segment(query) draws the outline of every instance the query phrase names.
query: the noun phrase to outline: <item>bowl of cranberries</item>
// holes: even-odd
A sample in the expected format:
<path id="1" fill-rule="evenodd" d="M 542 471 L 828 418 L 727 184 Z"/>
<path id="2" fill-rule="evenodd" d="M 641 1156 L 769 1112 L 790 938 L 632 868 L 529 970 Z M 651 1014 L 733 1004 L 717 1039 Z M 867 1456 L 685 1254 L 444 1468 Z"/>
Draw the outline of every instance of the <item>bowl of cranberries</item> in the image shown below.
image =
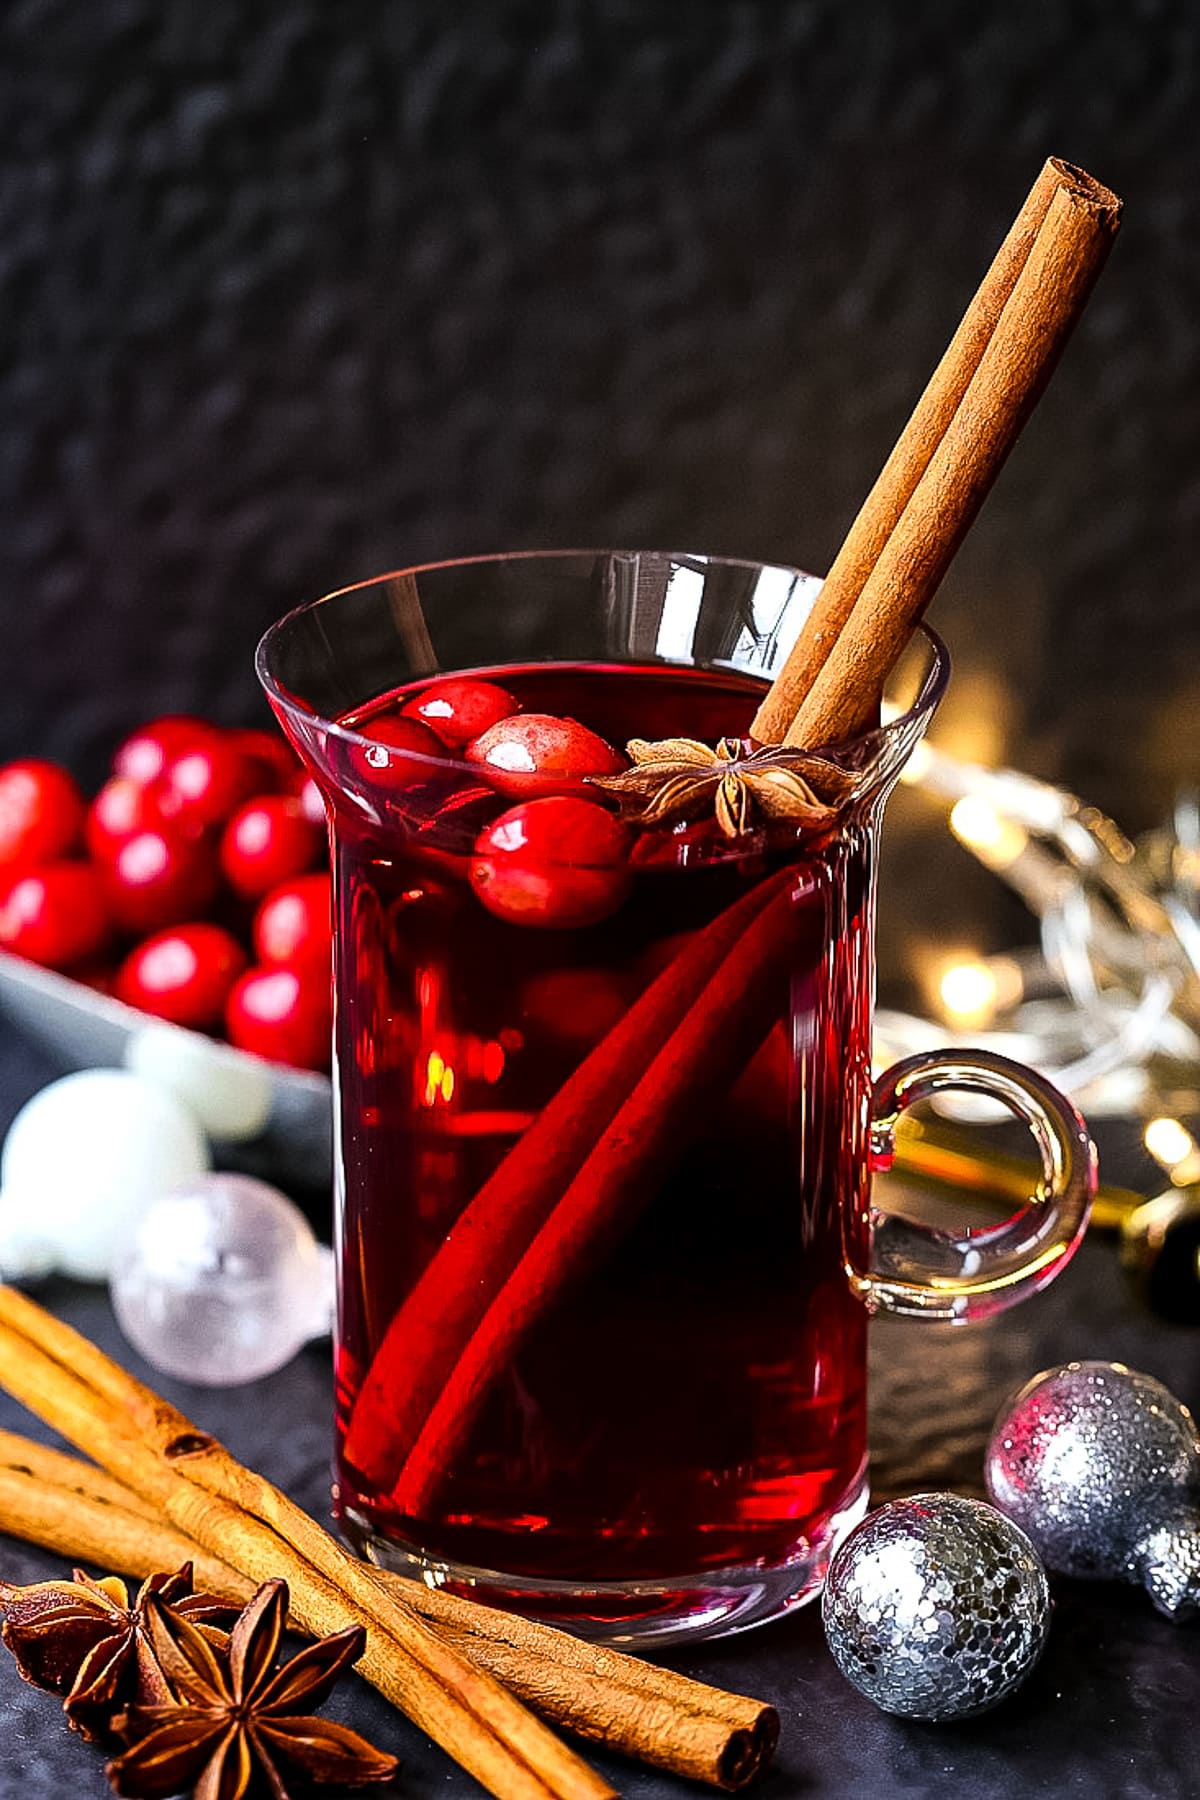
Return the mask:
<path id="1" fill-rule="evenodd" d="M 150 1022 L 225 1041 L 233 1053 L 270 1065 L 273 1090 L 272 1125 L 317 1141 L 327 1135 L 331 992 L 330 882 L 323 805 L 287 742 L 270 730 L 225 730 L 195 718 L 171 715 L 144 724 L 119 747 L 101 790 L 87 798 L 65 768 L 33 757 L 0 765 L 0 1008 L 71 1066 L 127 1061 L 130 1040 Z"/>

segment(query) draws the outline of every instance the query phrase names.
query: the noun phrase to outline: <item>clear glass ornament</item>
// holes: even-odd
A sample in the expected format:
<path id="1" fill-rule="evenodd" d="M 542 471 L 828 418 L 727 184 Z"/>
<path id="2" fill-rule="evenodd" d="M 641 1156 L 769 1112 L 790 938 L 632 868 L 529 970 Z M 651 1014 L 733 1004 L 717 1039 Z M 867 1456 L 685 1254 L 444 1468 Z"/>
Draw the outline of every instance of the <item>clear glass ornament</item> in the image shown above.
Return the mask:
<path id="1" fill-rule="evenodd" d="M 284 1366 L 306 1342 L 329 1331 L 333 1317 L 332 1253 L 318 1244 L 304 1215 L 282 1192 L 260 1181 L 231 1173 L 202 1176 L 151 1204 L 140 1217 L 111 1280 L 111 1295 L 118 1322 L 129 1341 L 158 1369 L 198 1385 L 231 1386 L 255 1380 Z"/>

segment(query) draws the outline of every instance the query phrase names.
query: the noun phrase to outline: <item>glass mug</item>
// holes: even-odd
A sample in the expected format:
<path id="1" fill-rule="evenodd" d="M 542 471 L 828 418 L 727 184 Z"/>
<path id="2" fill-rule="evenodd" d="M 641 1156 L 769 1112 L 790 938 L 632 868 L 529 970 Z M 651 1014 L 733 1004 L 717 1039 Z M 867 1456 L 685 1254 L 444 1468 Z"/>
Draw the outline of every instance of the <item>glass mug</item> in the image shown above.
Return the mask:
<path id="1" fill-rule="evenodd" d="M 708 807 L 674 824 L 632 825 L 570 765 L 554 775 L 511 750 L 481 765 L 461 742 L 512 709 L 576 721 L 607 741 L 740 738 L 820 582 L 792 570 L 698 556 L 613 552 L 503 556 L 422 567 L 352 587 L 297 610 L 268 631 L 257 668 L 277 715 L 320 786 L 331 823 L 335 902 L 336 1504 L 343 1531 L 372 1560 L 615 1641 L 664 1641 L 749 1626 L 813 1594 L 837 1540 L 866 1510 L 866 1327 L 876 1309 L 961 1321 L 1012 1304 L 1054 1277 L 1082 1237 L 1095 1180 L 1093 1149 L 1078 1113 L 1036 1074 L 991 1055 L 952 1051 L 912 1058 L 871 1081 L 876 849 L 885 799 L 946 686 L 948 656 L 932 632 L 918 632 L 883 725 L 836 750 L 854 789 L 837 822 L 814 834 L 786 819 L 727 838 Z M 1044 1177 L 1028 1206 L 1004 1223 L 957 1236 L 873 1213 L 870 1187 L 904 1107 L 947 1088 L 991 1094 L 1030 1125 Z M 445 671 L 470 671 L 468 688 L 429 688 Z"/>

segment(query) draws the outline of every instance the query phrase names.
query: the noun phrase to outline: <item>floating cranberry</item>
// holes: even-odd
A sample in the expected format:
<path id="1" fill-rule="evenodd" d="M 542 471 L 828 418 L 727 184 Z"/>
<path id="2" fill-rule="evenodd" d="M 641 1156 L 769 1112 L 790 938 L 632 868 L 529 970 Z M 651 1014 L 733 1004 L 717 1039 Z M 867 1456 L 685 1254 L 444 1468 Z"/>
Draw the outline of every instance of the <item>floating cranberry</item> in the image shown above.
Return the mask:
<path id="1" fill-rule="evenodd" d="M 153 797 L 164 820 L 180 826 L 201 830 L 224 822 L 241 803 L 254 796 L 257 777 L 256 761 L 239 749 L 232 739 L 210 728 L 208 735 L 166 761 L 153 786 Z"/>
<path id="2" fill-rule="evenodd" d="M 332 1011 L 330 971 L 310 961 L 284 966 L 251 968 L 236 983 L 226 1004 L 225 1019 L 228 1037 L 235 1046 L 293 1067 L 320 1069 L 329 1065 Z"/>
<path id="3" fill-rule="evenodd" d="M 573 719 L 541 714 L 521 714 L 499 722 L 471 743 L 465 752 L 468 759 L 486 769 L 494 786 L 502 792 L 517 795 L 580 787 L 585 776 L 614 774 L 625 767 L 624 759 L 601 737 Z"/>
<path id="4" fill-rule="evenodd" d="M 127 777 L 115 776 L 110 778 L 98 792 L 88 812 L 86 828 L 86 844 L 92 857 L 102 862 L 110 859 L 124 842 L 139 831 L 156 828 L 160 822 L 160 815 L 147 787 Z"/>
<path id="5" fill-rule="evenodd" d="M 118 972 L 115 988 L 117 997 L 142 1011 L 201 1031 L 219 1024 L 231 987 L 246 965 L 246 955 L 231 934 L 215 924 L 199 922 L 185 924 L 154 935 L 131 952 Z"/>
<path id="6" fill-rule="evenodd" d="M 402 716 L 417 719 L 432 729 L 446 746 L 462 749 L 499 721 L 519 712 L 519 702 L 504 689 L 490 682 L 464 677 L 453 677 L 433 682 L 402 707 Z"/>
<path id="7" fill-rule="evenodd" d="M 265 897 L 255 915 L 252 931 L 254 950 L 260 962 L 265 964 L 288 963 L 310 960 L 320 961 L 328 970 L 332 941 L 331 880 L 328 874 L 313 873 L 279 886 Z"/>
<path id="8" fill-rule="evenodd" d="M 125 930 L 137 933 L 152 932 L 202 914 L 215 896 L 218 880 L 215 854 L 208 840 L 163 828 L 153 828 L 136 833 L 120 845 L 103 871 L 113 915 Z"/>
<path id="9" fill-rule="evenodd" d="M 627 866 L 628 832 L 613 815 L 596 803 L 571 796 L 555 796 L 534 800 L 508 809 L 479 834 L 469 881 L 479 899 L 495 915 L 514 924 L 546 928 L 571 928 L 594 924 L 618 909 L 630 882 Z"/>
<path id="10" fill-rule="evenodd" d="M 112 766 L 113 774 L 130 779 L 144 786 L 154 781 L 163 771 L 168 761 L 189 749 L 197 742 L 206 740 L 213 734 L 213 728 L 200 719 L 186 715 L 168 715 L 155 719 L 140 727 L 124 741 L 115 754 Z"/>
<path id="11" fill-rule="evenodd" d="M 427 758 L 445 759 L 446 745 L 436 732 L 416 718 L 396 716 L 359 726 L 360 735 L 371 740 L 370 745 L 352 744 L 347 747 L 349 763 L 356 777 L 383 789 L 401 789 L 427 778 L 430 772 Z"/>
<path id="12" fill-rule="evenodd" d="M 86 813 L 86 802 L 70 774 L 57 764 L 45 760 L 30 759 L 11 762 L 0 769 L 0 867 L 9 869 L 51 862 L 70 853 L 80 841 Z"/>
<path id="13" fill-rule="evenodd" d="M 298 798 L 270 794 L 252 800 L 240 807 L 229 821 L 222 836 L 219 853 L 222 870 L 231 887 L 244 898 L 259 899 L 273 888 L 309 870 L 320 855 L 325 841 L 323 832 L 309 820 Z"/>
<path id="14" fill-rule="evenodd" d="M 89 863 L 59 862 L 17 874 L 0 897 L 0 946 L 43 966 L 61 970 L 94 957 L 103 950 L 111 935 L 111 921 L 101 876 Z"/>

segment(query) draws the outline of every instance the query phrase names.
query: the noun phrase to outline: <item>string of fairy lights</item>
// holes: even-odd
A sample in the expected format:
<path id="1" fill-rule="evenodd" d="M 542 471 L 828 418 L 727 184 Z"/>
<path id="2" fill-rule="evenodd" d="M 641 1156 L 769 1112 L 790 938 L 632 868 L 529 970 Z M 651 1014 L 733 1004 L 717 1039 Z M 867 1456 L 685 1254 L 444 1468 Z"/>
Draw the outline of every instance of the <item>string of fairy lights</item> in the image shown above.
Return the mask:
<path id="1" fill-rule="evenodd" d="M 958 757 L 926 740 L 916 746 L 900 779 L 947 806 L 949 830 L 960 844 L 1020 896 L 1039 924 L 1038 946 L 998 955 L 954 954 L 939 964 L 930 983 L 930 1018 L 880 1009 L 876 1049 L 881 1062 L 946 1042 L 990 1048 L 1038 1067 L 1093 1117 L 1118 1114 L 1139 1118 L 1146 1147 L 1177 1187 L 1200 1181 L 1200 1148 L 1186 1120 L 1200 1118 L 1200 794 L 1183 793 L 1164 827 L 1134 842 L 1109 818 L 1065 790 L 1012 769 L 987 766 Z"/>

